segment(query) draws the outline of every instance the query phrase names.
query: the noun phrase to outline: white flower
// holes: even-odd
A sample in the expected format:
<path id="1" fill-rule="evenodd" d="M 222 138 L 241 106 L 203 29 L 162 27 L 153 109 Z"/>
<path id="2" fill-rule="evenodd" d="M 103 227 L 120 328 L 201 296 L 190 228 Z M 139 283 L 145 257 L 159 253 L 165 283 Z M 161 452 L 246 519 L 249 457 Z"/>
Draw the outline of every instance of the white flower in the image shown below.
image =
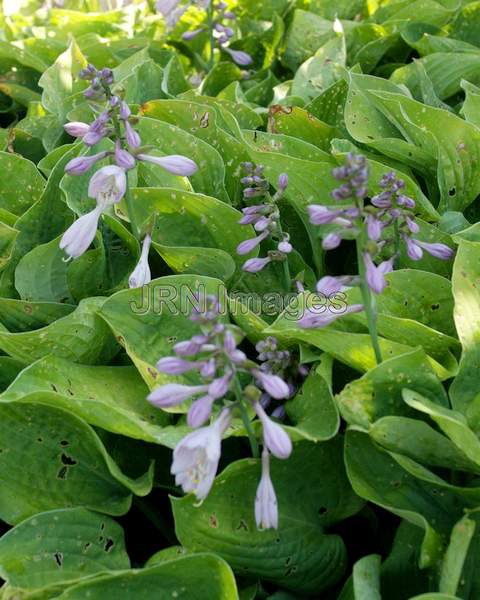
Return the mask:
<path id="1" fill-rule="evenodd" d="M 255 501 L 255 516 L 257 527 L 263 529 L 278 528 L 278 509 L 275 491 L 270 477 L 269 466 L 269 452 L 265 446 L 262 455 L 262 475 L 257 489 Z"/>
<path id="2" fill-rule="evenodd" d="M 129 277 L 129 288 L 139 288 L 151 282 L 151 273 L 148 261 L 148 257 L 152 239 L 148 233 L 143 240 L 141 256 L 134 270 Z"/>
<path id="3" fill-rule="evenodd" d="M 70 259 L 75 259 L 84 253 L 93 241 L 97 232 L 98 222 L 103 209 L 98 205 L 95 209 L 79 218 L 67 229 L 62 238 L 59 245 L 60 249 L 64 250 Z"/>
<path id="4" fill-rule="evenodd" d="M 175 477 L 176 484 L 181 486 L 186 493 L 193 492 L 199 500 L 203 500 L 209 493 L 216 474 L 221 453 L 221 437 L 229 425 L 231 418 L 229 409 L 224 409 L 218 418 L 212 425 L 200 428 L 189 434 L 178 443 L 174 451 L 171 472 Z"/>
<path id="5" fill-rule="evenodd" d="M 125 193 L 127 185 L 127 181 L 125 171 L 121 168 L 115 165 L 108 165 L 98 170 L 92 177 L 89 182 L 88 193 L 89 197 L 96 199 L 98 204 L 103 208 L 119 202 Z"/>

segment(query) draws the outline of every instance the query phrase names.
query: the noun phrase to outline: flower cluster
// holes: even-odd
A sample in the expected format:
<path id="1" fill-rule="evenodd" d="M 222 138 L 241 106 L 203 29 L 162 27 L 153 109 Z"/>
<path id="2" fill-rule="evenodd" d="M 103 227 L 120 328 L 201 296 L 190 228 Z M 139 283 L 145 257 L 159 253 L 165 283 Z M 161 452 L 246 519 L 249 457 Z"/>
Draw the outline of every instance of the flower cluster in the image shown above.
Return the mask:
<path id="1" fill-rule="evenodd" d="M 194 5 L 202 9 L 211 11 L 212 17 L 208 27 L 204 26 L 183 33 L 182 38 L 185 41 L 190 41 L 200 34 L 206 32 L 212 26 L 212 38 L 215 40 L 219 50 L 225 52 L 230 55 L 233 61 L 240 66 L 248 66 L 253 62 L 252 57 L 246 52 L 229 48 L 229 44 L 235 33 L 233 29 L 229 24 L 237 18 L 233 11 L 229 10 L 227 4 L 222 1 L 215 3 L 211 3 L 210 0 L 190 1 L 182 4 L 180 0 L 158 0 L 156 7 L 159 12 L 163 15 L 167 23 L 167 27 L 172 28 L 190 6 Z"/>
<path id="2" fill-rule="evenodd" d="M 322 205 L 309 205 L 308 210 L 311 224 L 328 226 L 328 231 L 323 235 L 322 246 L 324 250 L 330 250 L 338 247 L 343 239 L 356 239 L 359 261 L 359 276 L 323 277 L 317 284 L 317 292 L 327 296 L 338 293 L 354 285 L 362 285 L 362 280 L 374 294 L 381 294 L 386 286 L 385 275 L 393 270 L 401 242 L 405 242 L 407 254 L 412 260 L 421 260 L 424 250 L 436 258 L 447 260 L 453 256 L 453 250 L 444 244 L 423 242 L 414 236 L 421 230 L 415 219 L 415 201 L 404 193 L 405 183 L 392 172 L 386 173 L 379 182 L 380 192 L 372 197 L 369 204 L 367 200 L 369 174 L 366 158 L 361 155 L 347 154 L 345 165 L 333 169 L 332 174 L 342 184 L 331 193 L 334 199 L 343 203 L 337 208 L 332 208 Z M 349 307 L 342 313 L 307 313 L 299 323 L 304 327 L 324 327 L 340 316 L 363 309 L 363 305 L 354 305 Z"/>
<path id="3" fill-rule="evenodd" d="M 135 167 L 137 161 L 141 161 L 153 163 L 176 175 L 189 176 L 196 172 L 197 167 L 194 161 L 182 155 L 155 156 L 148 153 L 149 147 L 142 147 L 140 135 L 135 129 L 136 119 L 132 117 L 130 107 L 121 97 L 113 92 L 111 87 L 114 82 L 113 72 L 107 68 L 98 70 L 90 64 L 79 72 L 79 77 L 91 83 L 84 93 L 96 115 L 92 123 L 70 122 L 65 125 L 66 132 L 80 139 L 89 148 L 96 145 L 105 138 L 110 138 L 114 143 L 114 149 L 101 151 L 91 155 L 77 157 L 69 161 L 65 167 L 65 172 L 70 175 L 81 175 L 87 173 L 97 162 L 107 159 L 112 163 L 102 167 L 91 178 L 88 189 L 88 196 L 96 200 L 96 208 L 79 218 L 65 233 L 60 242 L 60 247 L 65 250 L 69 258 L 76 258 L 86 251 L 96 236 L 99 218 L 104 211 L 121 200 L 128 190 L 127 172 Z M 148 266 L 148 255 L 151 239 L 148 235 L 144 240 L 140 262 L 130 278 L 130 286 L 140 286 L 150 281 L 150 272 Z"/>
<path id="4" fill-rule="evenodd" d="M 187 415 L 187 422 L 195 430 L 182 439 L 175 449 L 171 471 L 185 492 L 193 492 L 200 501 L 208 495 L 217 470 L 222 436 L 228 427 L 235 409 L 245 410 L 246 403 L 252 406 L 262 425 L 263 434 L 262 475 L 255 502 L 255 510 L 258 526 L 263 528 L 276 527 L 278 520 L 276 500 L 269 474 L 269 460 L 270 454 L 282 459 L 288 458 L 292 449 L 291 441 L 282 427 L 268 416 L 259 400 L 262 390 L 274 399 L 281 400 L 289 397 L 291 390 L 285 381 L 273 371 L 280 358 L 278 354 L 269 358 L 271 366 L 267 368 L 252 361 L 238 347 L 244 336 L 238 327 L 224 324 L 220 319 L 220 309 L 218 300 L 215 296 L 199 297 L 199 307 L 193 311 L 191 319 L 199 325 L 201 331 L 188 340 L 174 344 L 174 355 L 162 358 L 157 362 L 157 370 L 168 375 L 181 375 L 194 370 L 202 380 L 197 386 L 169 382 L 150 393 L 148 400 L 157 407 L 163 408 L 175 406 L 189 399 L 194 398 Z M 211 418 L 215 401 L 222 404 L 219 414 L 211 425 L 203 425 Z M 252 382 L 243 390 L 238 374 Z"/>
<path id="5" fill-rule="evenodd" d="M 264 203 L 249 206 L 242 209 L 243 216 L 238 223 L 245 225 L 252 225 L 258 234 L 257 236 L 240 243 L 237 248 L 237 254 L 242 255 L 248 254 L 267 238 L 276 241 L 277 249 L 269 251 L 267 257 L 248 259 L 243 266 L 243 270 L 252 273 L 258 272 L 271 262 L 276 261 L 286 262 L 289 254 L 292 250 L 288 234 L 282 231 L 277 203 L 283 195 L 288 185 L 288 178 L 286 174 L 280 174 L 278 181 L 277 191 L 272 198 L 269 193 L 269 183 L 263 176 L 263 166 L 255 166 L 251 163 L 244 163 L 243 167 L 247 175 L 241 179 L 242 184 L 248 186 L 244 190 L 244 197 L 248 199 L 263 196 Z"/>

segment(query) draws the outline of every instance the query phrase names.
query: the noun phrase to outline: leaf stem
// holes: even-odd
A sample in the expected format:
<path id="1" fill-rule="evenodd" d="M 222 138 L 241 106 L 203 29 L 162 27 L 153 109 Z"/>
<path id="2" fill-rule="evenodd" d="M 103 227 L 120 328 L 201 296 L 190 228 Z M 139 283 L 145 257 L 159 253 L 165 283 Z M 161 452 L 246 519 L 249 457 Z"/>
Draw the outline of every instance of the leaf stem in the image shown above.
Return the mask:
<path id="1" fill-rule="evenodd" d="M 382 363 L 382 358 L 377 329 L 377 315 L 375 299 L 366 281 L 365 272 L 365 265 L 362 248 L 361 236 L 359 236 L 356 241 L 357 256 L 360 281 L 360 285 L 367 322 L 373 348 L 377 364 Z"/>
<path id="2" fill-rule="evenodd" d="M 243 422 L 248 435 L 253 457 L 258 459 L 260 455 L 258 443 L 250 420 L 243 400 L 243 395 L 239 380 L 237 375 L 235 375 L 234 380 L 235 391 L 235 395 L 239 405 L 242 419 Z"/>

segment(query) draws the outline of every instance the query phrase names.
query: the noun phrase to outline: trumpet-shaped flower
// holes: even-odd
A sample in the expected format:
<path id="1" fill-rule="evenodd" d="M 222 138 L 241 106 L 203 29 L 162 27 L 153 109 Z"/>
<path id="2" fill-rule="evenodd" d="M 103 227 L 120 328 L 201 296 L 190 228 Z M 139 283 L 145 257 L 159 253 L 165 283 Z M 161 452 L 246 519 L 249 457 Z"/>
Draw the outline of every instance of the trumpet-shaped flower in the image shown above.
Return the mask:
<path id="1" fill-rule="evenodd" d="M 70 259 L 75 259 L 84 253 L 93 241 L 97 232 L 98 222 L 103 209 L 98 205 L 94 210 L 82 216 L 78 219 L 67 229 L 62 238 L 59 245 L 62 250 L 64 250 Z"/>
<path id="2" fill-rule="evenodd" d="M 186 493 L 193 492 L 199 500 L 203 500 L 209 493 L 216 474 L 221 453 L 221 440 L 224 433 L 230 423 L 231 417 L 229 409 L 223 409 L 218 418 L 212 425 L 200 428 L 189 434 L 178 443 L 174 451 L 171 472 L 175 477 L 176 484 L 181 486 Z"/>
<path id="3" fill-rule="evenodd" d="M 270 476 L 270 469 L 269 465 L 270 461 L 269 453 L 266 446 L 262 453 L 262 475 L 256 492 L 255 503 L 255 516 L 256 524 L 259 529 L 278 529 L 278 510 L 276 494 Z"/>

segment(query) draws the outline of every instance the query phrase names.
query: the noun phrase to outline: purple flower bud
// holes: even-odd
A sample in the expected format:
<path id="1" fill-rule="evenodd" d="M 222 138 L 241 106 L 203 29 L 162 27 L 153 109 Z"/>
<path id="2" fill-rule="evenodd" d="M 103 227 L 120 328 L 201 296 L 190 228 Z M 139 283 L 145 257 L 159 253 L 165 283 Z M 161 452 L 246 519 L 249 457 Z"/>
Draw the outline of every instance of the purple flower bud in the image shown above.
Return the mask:
<path id="1" fill-rule="evenodd" d="M 258 214 L 253 213 L 251 214 L 246 214 L 237 222 L 240 224 L 244 225 L 249 224 L 253 224 L 260 218 Z"/>
<path id="2" fill-rule="evenodd" d="M 118 166 L 126 170 L 131 169 L 135 167 L 135 158 L 126 150 L 122 148 L 119 141 L 117 140 L 115 150 L 115 161 Z"/>
<path id="3" fill-rule="evenodd" d="M 284 240 L 279 243 L 277 247 L 278 251 L 279 251 L 285 254 L 288 254 L 292 252 L 293 248 L 289 241 Z"/>
<path id="4" fill-rule="evenodd" d="M 373 292 L 377 294 L 382 293 L 386 286 L 385 274 L 392 271 L 393 267 L 393 261 L 392 259 L 382 262 L 378 267 L 374 264 L 369 252 L 364 253 L 364 259 L 366 270 L 365 278 L 368 285 Z"/>
<path id="5" fill-rule="evenodd" d="M 254 226 L 255 230 L 260 232 L 265 230 L 271 226 L 272 222 L 270 218 L 265 216 L 259 216 Z"/>
<path id="6" fill-rule="evenodd" d="M 406 244 L 408 257 L 412 260 L 417 261 L 421 259 L 423 255 L 423 251 L 421 247 L 415 243 L 415 241 L 408 237 L 403 234 L 403 238 Z"/>
<path id="7" fill-rule="evenodd" d="M 228 330 L 225 332 L 224 339 L 224 347 L 225 351 L 229 354 L 235 350 L 236 350 L 237 345 L 236 341 L 235 336 L 232 331 Z"/>
<path id="8" fill-rule="evenodd" d="M 272 417 L 277 419 L 282 420 L 284 419 L 286 415 L 286 411 L 284 405 L 279 405 L 281 406 L 277 406 L 272 412 L 271 415 Z M 292 393 L 290 393 L 291 397 Z"/>
<path id="9" fill-rule="evenodd" d="M 325 250 L 329 250 L 337 248 L 340 244 L 342 240 L 341 236 L 339 234 L 335 233 L 331 233 L 326 235 L 322 242 L 322 248 Z"/>
<path id="10" fill-rule="evenodd" d="M 108 155 L 108 152 L 104 151 L 90 156 L 85 156 L 77 157 L 69 161 L 65 167 L 65 172 L 70 175 L 80 175 L 86 173 L 95 163 L 104 158 Z"/>
<path id="11" fill-rule="evenodd" d="M 221 377 L 213 380 L 210 384 L 208 388 L 208 393 L 213 399 L 218 399 L 224 396 L 227 392 L 233 375 L 230 371 Z"/>
<path id="12" fill-rule="evenodd" d="M 213 405 L 215 399 L 209 396 L 210 395 L 206 395 L 193 402 L 188 412 L 187 417 L 187 422 L 190 427 L 195 428 L 202 426 L 209 418 L 211 414 Z"/>
<path id="13" fill-rule="evenodd" d="M 454 251 L 446 245 L 442 243 L 429 243 L 414 239 L 414 243 L 421 248 L 427 251 L 431 255 L 442 260 L 448 260 L 452 258 L 454 254 Z"/>
<path id="14" fill-rule="evenodd" d="M 391 206 L 391 196 L 392 198 L 391 192 L 387 191 L 384 191 L 379 194 L 375 195 L 371 200 L 372 204 L 377 207 L 380 208 L 390 208 Z"/>
<path id="15" fill-rule="evenodd" d="M 198 29 L 185 32 L 182 35 L 182 39 L 186 41 L 189 41 L 193 39 L 205 30 L 204 28 L 198 28 Z"/>
<path id="16" fill-rule="evenodd" d="M 141 144 L 141 139 L 138 133 L 134 130 L 129 121 L 124 121 L 125 132 L 126 140 L 129 146 L 133 148 L 138 148 Z"/>
<path id="17" fill-rule="evenodd" d="M 171 173 L 176 175 L 185 176 L 192 176 L 197 170 L 197 165 L 193 160 L 181 155 L 174 155 L 159 157 L 141 153 L 137 155 L 137 158 L 145 162 L 149 162 L 160 166 Z"/>
<path id="18" fill-rule="evenodd" d="M 326 207 L 322 205 L 318 205 L 312 204 L 307 207 L 311 223 L 317 225 L 329 224 L 333 221 L 340 215 L 344 212 L 342 209 L 335 210 L 331 210 Z"/>
<path id="19" fill-rule="evenodd" d="M 174 345 L 173 349 L 177 355 L 182 356 L 191 356 L 196 354 L 200 351 L 201 344 L 196 343 L 191 340 L 183 341 L 178 343 Z"/>
<path id="20" fill-rule="evenodd" d="M 339 276 L 341 277 L 324 276 L 317 282 L 316 287 L 317 292 L 327 297 L 327 298 L 337 293 L 345 290 L 352 282 L 353 278 L 349 276 Z"/>
<path id="21" fill-rule="evenodd" d="M 253 60 L 251 56 L 247 53 L 242 51 L 233 50 L 229 48 L 223 49 L 228 53 L 236 64 L 240 66 L 247 66 L 252 64 Z"/>
<path id="22" fill-rule="evenodd" d="M 415 208 L 415 201 L 409 197 L 402 194 L 401 194 L 397 196 L 396 200 L 398 205 L 403 206 L 404 206 L 409 209 L 411 209 Z"/>
<path id="23" fill-rule="evenodd" d="M 92 129 L 92 126 L 89 131 L 83 136 L 82 140 L 85 145 L 89 146 L 93 146 L 100 142 L 104 138 L 109 134 L 109 129 L 104 127 Z"/>
<path id="24" fill-rule="evenodd" d="M 263 240 L 269 235 L 269 232 L 263 232 L 258 236 L 254 238 L 249 239 L 242 242 L 237 246 L 237 254 L 242 255 L 248 254 L 258 246 L 261 242 Z"/>
<path id="25" fill-rule="evenodd" d="M 87 124 L 82 122 L 69 122 L 64 125 L 65 131 L 70 135 L 74 137 L 81 137 L 88 133 L 91 127 Z"/>
<path id="26" fill-rule="evenodd" d="M 278 185 L 279 191 L 284 192 L 288 185 L 288 175 L 285 173 L 281 173 L 278 179 Z"/>
<path id="27" fill-rule="evenodd" d="M 179 375 L 189 371 L 197 368 L 198 363 L 181 359 L 174 357 L 171 356 L 162 358 L 158 361 L 156 366 L 157 370 L 163 373 L 170 375 Z"/>
<path id="28" fill-rule="evenodd" d="M 94 210 L 82 216 L 73 223 L 67 230 L 62 237 L 59 245 L 60 249 L 64 250 L 70 259 L 74 259 L 84 254 L 95 238 L 98 225 L 98 221 L 102 212 L 101 207 L 97 206 Z"/>
<path id="29" fill-rule="evenodd" d="M 368 214 L 366 218 L 367 230 L 367 234 L 370 240 L 377 241 L 380 239 L 382 231 L 382 225 L 381 221 L 372 215 Z"/>
<path id="30" fill-rule="evenodd" d="M 169 383 L 161 386 L 152 392 L 147 396 L 147 400 L 158 407 L 171 407 L 177 405 L 194 396 L 207 391 L 208 387 L 207 385 L 190 386 L 181 384 Z"/>
<path id="31" fill-rule="evenodd" d="M 225 19 L 229 19 L 232 20 L 236 19 L 236 14 L 231 11 L 224 11 L 223 16 Z"/>
<path id="32" fill-rule="evenodd" d="M 242 267 L 243 270 L 247 272 L 254 273 L 261 271 L 265 266 L 271 262 L 270 256 L 265 258 L 255 258 L 247 260 Z"/>
<path id="33" fill-rule="evenodd" d="M 263 430 L 264 443 L 270 452 L 276 457 L 280 459 L 285 459 L 289 457 L 292 451 L 292 443 L 288 435 L 285 431 L 282 426 L 276 423 L 269 418 L 262 407 L 259 402 L 254 402 L 254 409 L 262 424 Z"/>
<path id="34" fill-rule="evenodd" d="M 118 96 L 114 95 L 110 98 L 110 105 L 111 107 L 115 107 L 120 103 L 120 99 Z"/>
<path id="35" fill-rule="evenodd" d="M 257 379 L 265 390 L 271 396 L 276 399 L 281 399 L 288 398 L 289 392 L 288 386 L 279 376 L 271 374 L 263 373 L 262 371 L 255 369 L 252 373 Z"/>
<path id="36" fill-rule="evenodd" d="M 207 379 L 214 377 L 216 370 L 216 362 L 215 358 L 212 358 L 207 361 L 201 366 L 200 371 L 201 376 Z"/>
<path id="37" fill-rule="evenodd" d="M 406 215 L 405 220 L 407 226 L 411 233 L 418 233 L 420 230 L 420 228 L 416 222 L 411 217 L 407 216 Z"/>
<path id="38" fill-rule="evenodd" d="M 120 105 L 119 115 L 122 120 L 127 120 L 131 114 L 131 110 L 126 102 L 122 101 Z"/>
<path id="39" fill-rule="evenodd" d="M 329 310 L 323 310 L 323 312 L 319 312 L 307 310 L 300 320 L 297 322 L 298 326 L 305 329 L 318 328 L 323 328 L 329 325 L 337 319 L 348 314 L 362 311 L 364 308 L 362 304 L 349 305 L 343 313 L 333 312 Z"/>
<path id="40" fill-rule="evenodd" d="M 265 530 L 278 528 L 278 510 L 277 501 L 274 488 L 270 477 L 269 466 L 269 452 L 265 447 L 262 453 L 262 475 L 256 492 L 255 501 L 255 517 L 257 528 Z"/>

